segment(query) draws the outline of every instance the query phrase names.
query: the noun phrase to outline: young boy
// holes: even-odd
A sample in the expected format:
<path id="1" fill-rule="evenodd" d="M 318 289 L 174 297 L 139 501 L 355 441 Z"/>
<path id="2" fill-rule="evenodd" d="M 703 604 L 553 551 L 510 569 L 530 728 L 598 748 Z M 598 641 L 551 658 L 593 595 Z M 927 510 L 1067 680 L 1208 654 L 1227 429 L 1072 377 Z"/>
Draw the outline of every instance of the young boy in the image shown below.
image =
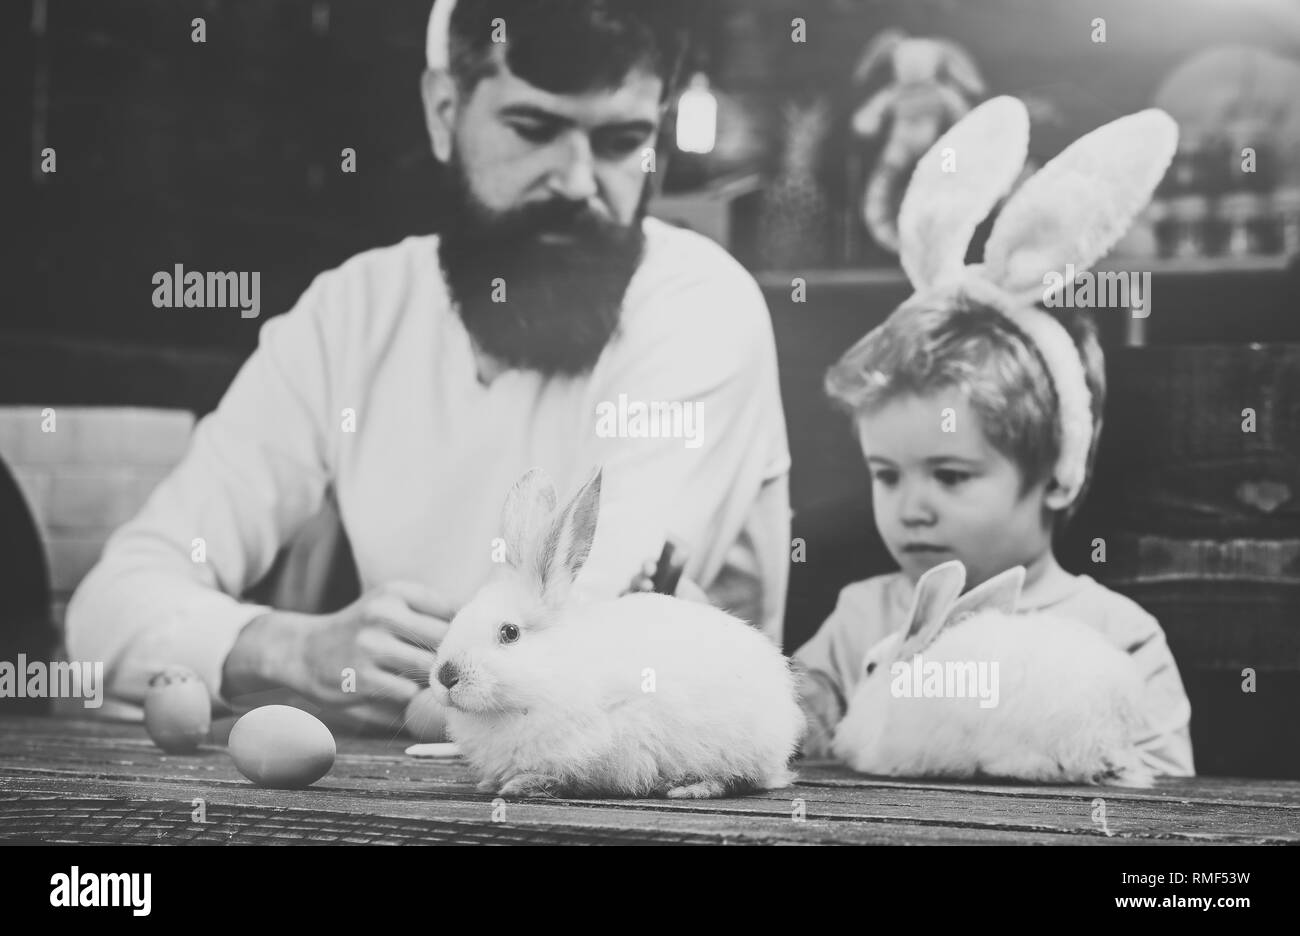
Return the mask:
<path id="1" fill-rule="evenodd" d="M 874 515 L 879 533 L 902 570 L 851 584 L 841 591 L 835 611 L 794 655 L 808 727 L 801 751 L 811 758 L 830 756 L 830 740 L 856 688 L 864 655 L 875 642 L 906 625 L 914 586 L 925 570 L 955 558 L 966 564 L 968 588 L 1018 564 L 1027 569 L 1019 610 L 1048 609 L 1086 622 L 1132 656 L 1144 678 L 1146 730 L 1137 742 L 1144 761 L 1158 774 L 1190 777 L 1194 772 L 1189 732 L 1190 704 L 1158 621 L 1131 600 L 1105 588 L 1087 575 L 1072 576 L 1058 565 L 1052 550 L 1053 532 L 1069 519 L 1087 487 L 1071 503 L 1051 476 L 1061 448 L 1056 392 L 1042 357 L 1023 332 L 997 311 L 967 300 L 952 307 L 906 306 L 846 353 L 826 376 L 827 393 L 852 416 L 856 435 L 872 477 Z M 1093 431 L 1087 462 L 1087 478 L 1095 457 L 1105 391 L 1103 357 L 1091 320 L 1083 316 L 1063 322 L 1079 350 L 1092 399 Z"/>

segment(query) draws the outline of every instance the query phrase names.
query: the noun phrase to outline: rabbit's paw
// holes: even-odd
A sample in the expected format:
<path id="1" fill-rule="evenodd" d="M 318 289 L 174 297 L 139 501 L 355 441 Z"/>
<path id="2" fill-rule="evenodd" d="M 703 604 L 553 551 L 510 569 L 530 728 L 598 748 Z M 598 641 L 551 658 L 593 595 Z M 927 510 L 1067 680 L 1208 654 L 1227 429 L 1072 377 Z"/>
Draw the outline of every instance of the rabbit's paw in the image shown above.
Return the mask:
<path id="1" fill-rule="evenodd" d="M 666 796 L 670 798 L 718 798 L 726 795 L 727 791 L 726 785 L 717 779 L 701 781 L 694 783 L 672 787 L 667 790 Z"/>
<path id="2" fill-rule="evenodd" d="M 500 796 L 551 796 L 557 783 L 554 777 L 538 773 L 521 773 L 515 775 L 501 786 L 497 791 Z"/>

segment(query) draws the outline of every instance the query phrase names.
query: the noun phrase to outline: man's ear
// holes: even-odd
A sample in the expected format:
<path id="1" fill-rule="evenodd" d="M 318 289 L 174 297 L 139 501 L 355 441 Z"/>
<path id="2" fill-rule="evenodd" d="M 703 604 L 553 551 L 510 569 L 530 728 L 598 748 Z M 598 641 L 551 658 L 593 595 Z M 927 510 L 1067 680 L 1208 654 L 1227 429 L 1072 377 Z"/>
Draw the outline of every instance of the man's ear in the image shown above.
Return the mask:
<path id="1" fill-rule="evenodd" d="M 421 81 L 421 90 L 427 127 L 434 156 L 439 162 L 446 163 L 450 161 L 453 149 L 454 128 L 458 104 L 458 95 L 456 85 L 449 71 L 442 69 L 425 69 Z"/>

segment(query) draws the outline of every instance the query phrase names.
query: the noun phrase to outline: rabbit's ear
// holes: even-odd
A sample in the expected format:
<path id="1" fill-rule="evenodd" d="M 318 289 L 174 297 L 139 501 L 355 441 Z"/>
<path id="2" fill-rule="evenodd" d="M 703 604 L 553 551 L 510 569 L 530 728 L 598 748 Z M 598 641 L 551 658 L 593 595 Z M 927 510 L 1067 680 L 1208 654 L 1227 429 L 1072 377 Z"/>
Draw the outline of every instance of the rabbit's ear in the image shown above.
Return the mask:
<path id="1" fill-rule="evenodd" d="M 507 496 L 502 513 L 502 527 L 509 564 L 518 570 L 533 553 L 538 538 L 554 515 L 557 503 L 555 486 L 543 468 L 535 467 L 526 472 L 513 486 Z"/>
<path id="2" fill-rule="evenodd" d="M 1015 97 L 999 96 L 978 105 L 940 137 L 917 163 L 899 211 L 900 261 L 914 288 L 919 291 L 960 273 L 974 231 L 1012 187 L 1023 169 L 1028 147 L 1029 123 L 1026 107 Z"/>
<path id="3" fill-rule="evenodd" d="M 955 601 L 947 611 L 945 626 L 976 613 L 993 610 L 1013 615 L 1020 596 L 1026 573 L 1024 566 L 1016 566 L 1001 573 L 980 584 Z"/>
<path id="4" fill-rule="evenodd" d="M 1086 272 L 1120 240 L 1138 213 L 1146 206 L 1177 149 L 1178 126 L 1166 112 L 1152 108 L 1114 120 L 1076 140 L 1021 186 L 1000 213 L 985 247 L 984 263 L 986 276 L 1014 296 L 1033 302 L 1046 298 L 1045 287 L 1048 273 L 1066 274 L 1066 264 L 1072 264 L 1076 274 Z"/>
<path id="5" fill-rule="evenodd" d="M 985 93 L 985 86 L 975 62 L 965 50 L 951 40 L 935 40 L 943 54 L 942 58 L 944 69 L 947 75 L 967 93 L 972 96 L 979 96 Z"/>
<path id="6" fill-rule="evenodd" d="M 572 584 L 588 558 L 597 526 L 603 469 L 598 468 L 594 474 L 553 519 L 540 544 L 536 558 L 536 570 L 540 580 L 544 597 L 549 603 L 562 603 Z"/>
<path id="7" fill-rule="evenodd" d="M 914 593 L 908 628 L 899 647 L 898 658 L 904 658 L 922 650 L 931 643 L 938 634 L 946 619 L 947 611 L 964 587 L 966 572 L 963 562 L 952 560 L 929 569 L 918 580 Z"/>

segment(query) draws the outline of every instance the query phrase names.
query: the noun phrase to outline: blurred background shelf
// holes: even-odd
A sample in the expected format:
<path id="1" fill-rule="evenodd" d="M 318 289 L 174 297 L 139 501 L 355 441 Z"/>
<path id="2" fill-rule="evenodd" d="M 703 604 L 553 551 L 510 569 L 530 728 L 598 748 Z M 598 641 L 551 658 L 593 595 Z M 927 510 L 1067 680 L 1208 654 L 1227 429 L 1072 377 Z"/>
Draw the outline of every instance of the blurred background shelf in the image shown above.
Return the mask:
<path id="1" fill-rule="evenodd" d="M 1275 255 L 1244 257 L 1211 257 L 1191 259 L 1158 259 L 1153 261 L 1137 257 L 1114 257 L 1101 261 L 1095 269 L 1099 271 L 1125 271 L 1150 272 L 1153 277 L 1188 277 L 1245 274 L 1285 274 L 1300 261 L 1294 256 Z M 897 267 L 872 268 L 819 268 L 803 270 L 757 270 L 753 274 L 760 285 L 766 288 L 789 288 L 794 279 L 802 278 L 808 286 L 850 287 L 855 286 L 893 286 L 908 283 L 905 274 Z"/>

